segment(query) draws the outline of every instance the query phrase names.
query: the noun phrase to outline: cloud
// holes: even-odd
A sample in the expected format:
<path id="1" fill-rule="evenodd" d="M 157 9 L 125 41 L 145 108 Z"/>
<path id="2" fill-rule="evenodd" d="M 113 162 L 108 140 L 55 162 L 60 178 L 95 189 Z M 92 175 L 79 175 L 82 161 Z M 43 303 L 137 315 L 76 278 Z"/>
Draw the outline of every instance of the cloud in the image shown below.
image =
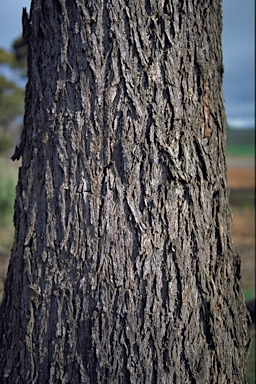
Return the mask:
<path id="1" fill-rule="evenodd" d="M 254 126 L 254 120 L 250 118 L 245 118 L 245 119 L 238 117 L 240 118 L 231 118 L 227 119 L 228 126 L 234 129 L 240 129 L 253 128 Z"/>
<path id="2" fill-rule="evenodd" d="M 224 69 L 224 77 L 223 90 L 227 117 L 229 124 L 238 127 L 243 127 L 254 126 L 254 115 L 255 111 L 254 104 L 254 17 L 254 4 L 253 0 L 223 0 L 223 22 L 224 26 L 223 31 L 223 47 Z"/>

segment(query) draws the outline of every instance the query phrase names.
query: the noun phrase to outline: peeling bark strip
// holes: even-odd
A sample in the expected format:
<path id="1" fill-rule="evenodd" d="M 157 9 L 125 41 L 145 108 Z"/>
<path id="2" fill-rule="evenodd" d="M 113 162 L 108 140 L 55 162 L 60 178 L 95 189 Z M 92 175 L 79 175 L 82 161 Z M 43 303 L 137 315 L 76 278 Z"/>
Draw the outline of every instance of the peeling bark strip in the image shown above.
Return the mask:
<path id="1" fill-rule="evenodd" d="M 15 208 L 15 237 L 1 310 L 0 355 L 0 383 L 121 383 L 169 383 L 245 383 L 245 372 L 247 322 L 240 284 L 240 261 L 231 243 L 225 157 L 225 118 L 222 98 L 221 1 L 88 0 L 65 1 L 33 0 L 29 17 L 29 48 L 25 124 L 20 147 L 14 158 L 22 156 Z"/>
<path id="2" fill-rule="evenodd" d="M 210 92 L 208 82 L 204 83 L 204 88 L 203 105 L 204 123 L 204 132 L 203 137 L 205 138 L 210 136 L 212 131 L 209 121 L 210 121 Z"/>

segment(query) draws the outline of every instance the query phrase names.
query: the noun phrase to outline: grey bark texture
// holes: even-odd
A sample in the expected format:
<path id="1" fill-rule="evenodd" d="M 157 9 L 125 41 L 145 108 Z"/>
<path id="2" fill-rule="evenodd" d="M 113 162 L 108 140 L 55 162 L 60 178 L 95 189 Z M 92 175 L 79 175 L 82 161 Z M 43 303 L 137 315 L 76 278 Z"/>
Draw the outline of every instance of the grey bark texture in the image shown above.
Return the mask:
<path id="1" fill-rule="evenodd" d="M 0 316 L 0 383 L 92 383 L 148 384 L 195 383 L 244 383 L 247 348 L 247 315 L 240 285 L 240 261 L 231 241 L 225 155 L 225 116 L 222 95 L 222 77 L 223 71 L 221 45 L 222 18 L 221 1 L 127 0 L 33 0 L 29 16 L 23 18 L 26 22 L 24 35 L 28 43 L 28 80 L 23 134 L 13 158 L 22 157 L 15 207 L 15 236 Z"/>

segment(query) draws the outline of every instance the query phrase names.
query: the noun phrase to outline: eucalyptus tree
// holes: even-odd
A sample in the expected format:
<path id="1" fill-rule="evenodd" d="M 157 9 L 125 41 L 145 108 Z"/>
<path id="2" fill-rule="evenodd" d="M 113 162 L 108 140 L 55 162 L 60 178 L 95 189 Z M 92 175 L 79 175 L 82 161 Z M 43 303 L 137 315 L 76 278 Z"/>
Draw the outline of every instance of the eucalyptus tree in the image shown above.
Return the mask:
<path id="1" fill-rule="evenodd" d="M 244 383 L 247 345 L 247 320 L 240 282 L 240 260 L 233 247 L 230 231 L 230 215 L 226 177 L 225 144 L 226 127 L 222 93 L 223 70 L 221 44 L 222 18 L 221 1 L 131 0 L 80 0 L 72 1 L 32 0 L 30 14 L 23 12 L 23 34 L 28 44 L 28 79 L 23 134 L 12 159 L 22 158 L 15 207 L 15 237 L 1 310 L 1 383 L 16 383 Z"/>

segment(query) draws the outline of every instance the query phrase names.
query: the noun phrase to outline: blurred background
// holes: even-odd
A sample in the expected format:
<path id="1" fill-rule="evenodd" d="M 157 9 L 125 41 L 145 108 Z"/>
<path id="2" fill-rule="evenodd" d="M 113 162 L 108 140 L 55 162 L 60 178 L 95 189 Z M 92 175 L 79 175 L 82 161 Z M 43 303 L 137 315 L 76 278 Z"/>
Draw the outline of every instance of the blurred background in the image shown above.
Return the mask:
<path id="1" fill-rule="evenodd" d="M 254 0 L 223 0 L 223 44 L 224 78 L 223 89 L 228 126 L 227 131 L 227 166 L 228 186 L 230 190 L 230 201 L 233 214 L 232 231 L 234 244 L 238 249 L 242 259 L 242 283 L 246 302 L 255 311 L 255 201 L 254 146 L 255 112 L 254 75 L 255 71 L 254 62 L 254 14 Z M 9 257 L 12 244 L 14 231 L 12 218 L 19 163 L 10 160 L 16 144 L 18 144 L 23 122 L 24 102 L 24 92 L 26 81 L 26 47 L 21 37 L 22 29 L 21 19 L 22 7 L 30 8 L 30 0 L 11 0 L 7 2 L 1 1 L 0 6 L 0 301 L 3 293 L 3 286 L 7 271 Z M 254 327 L 250 327 L 253 340 L 248 365 L 247 375 L 249 384 L 255 384 L 255 334 Z"/>

